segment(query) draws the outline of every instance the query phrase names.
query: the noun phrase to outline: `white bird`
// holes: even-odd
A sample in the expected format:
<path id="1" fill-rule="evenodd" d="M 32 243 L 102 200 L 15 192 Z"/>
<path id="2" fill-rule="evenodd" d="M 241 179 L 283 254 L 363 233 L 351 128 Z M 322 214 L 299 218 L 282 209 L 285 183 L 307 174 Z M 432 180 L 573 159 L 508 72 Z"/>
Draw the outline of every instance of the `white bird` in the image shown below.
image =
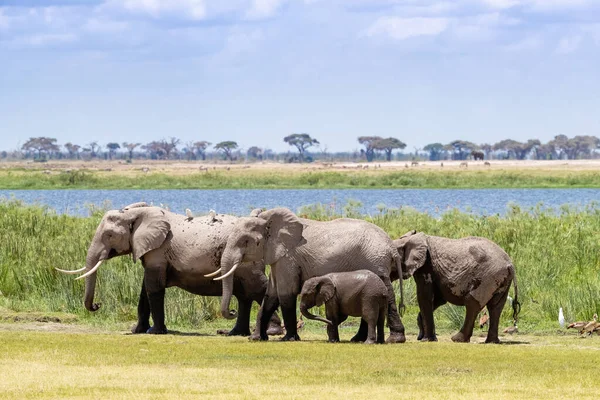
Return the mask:
<path id="1" fill-rule="evenodd" d="M 188 219 L 189 220 L 191 221 L 194 217 L 194 216 L 191 210 L 186 208 L 185 213 Z"/>
<path id="2" fill-rule="evenodd" d="M 559 325 L 562 327 L 560 328 L 564 328 L 565 324 L 565 320 L 562 307 L 559 308 L 559 314 L 558 319 Z"/>
<path id="3" fill-rule="evenodd" d="M 216 213 L 215 211 L 211 209 L 208 214 L 208 216 L 210 220 L 210 222 L 212 222 L 216 221 Z"/>

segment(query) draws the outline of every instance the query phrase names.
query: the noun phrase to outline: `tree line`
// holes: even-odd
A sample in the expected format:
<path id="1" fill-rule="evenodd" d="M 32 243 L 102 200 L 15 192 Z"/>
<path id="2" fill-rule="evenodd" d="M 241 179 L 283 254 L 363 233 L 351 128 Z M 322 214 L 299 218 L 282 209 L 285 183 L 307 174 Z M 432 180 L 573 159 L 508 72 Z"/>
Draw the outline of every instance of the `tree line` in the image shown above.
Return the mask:
<path id="1" fill-rule="evenodd" d="M 356 139 L 363 148 L 348 152 L 329 153 L 326 146 L 322 146 L 318 140 L 305 133 L 294 133 L 282 138 L 294 151 L 276 153 L 269 149 L 256 146 L 243 149 L 234 141 L 222 141 L 215 144 L 205 140 L 182 143 L 180 139 L 174 137 L 150 142 L 145 144 L 132 142 L 110 142 L 102 145 L 96 140 L 83 145 L 69 142 L 59 146 L 56 138 L 44 137 L 32 137 L 23 144 L 20 150 L 12 153 L 5 151 L 0 153 L 0 158 L 22 158 L 40 161 L 52 159 L 118 159 L 130 161 L 134 159 L 177 160 L 200 160 L 257 161 L 268 160 L 288 162 L 310 162 L 316 160 L 365 161 L 420 160 L 427 159 L 433 161 L 479 159 L 530 159 L 547 160 L 596 158 L 600 156 L 600 139 L 594 136 L 581 135 L 570 138 L 565 135 L 559 135 L 545 144 L 535 138 L 522 142 L 511 139 L 505 139 L 493 144 L 484 143 L 480 144 L 462 140 L 455 140 L 449 143 L 432 143 L 408 153 L 400 152 L 408 147 L 405 143 L 395 137 L 361 136 Z"/>

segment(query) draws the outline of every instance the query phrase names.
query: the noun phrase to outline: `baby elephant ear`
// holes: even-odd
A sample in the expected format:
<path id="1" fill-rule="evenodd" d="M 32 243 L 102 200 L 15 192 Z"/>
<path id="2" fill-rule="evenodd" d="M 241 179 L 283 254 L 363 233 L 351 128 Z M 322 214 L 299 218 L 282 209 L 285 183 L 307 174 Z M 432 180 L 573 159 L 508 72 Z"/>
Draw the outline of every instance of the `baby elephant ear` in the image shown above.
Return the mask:
<path id="1" fill-rule="evenodd" d="M 335 294 L 335 287 L 333 281 L 329 278 L 323 277 L 317 286 L 316 306 L 320 306 L 332 299 Z"/>

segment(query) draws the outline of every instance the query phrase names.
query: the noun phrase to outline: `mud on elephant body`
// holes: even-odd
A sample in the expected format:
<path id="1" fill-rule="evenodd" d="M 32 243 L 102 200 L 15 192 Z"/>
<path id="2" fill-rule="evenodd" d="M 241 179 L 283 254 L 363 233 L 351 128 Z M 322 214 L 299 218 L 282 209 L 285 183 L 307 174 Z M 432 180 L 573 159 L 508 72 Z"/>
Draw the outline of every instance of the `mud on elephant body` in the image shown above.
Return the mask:
<path id="1" fill-rule="evenodd" d="M 108 211 L 100 222 L 87 253 L 86 265 L 82 270 L 86 279 L 84 304 L 88 310 L 95 311 L 100 307 L 94 301 L 96 278 L 96 271 L 102 262 L 114 257 L 132 254 L 134 262 L 141 260 L 144 270 L 144 274 L 138 307 L 138 323 L 131 331 L 135 333 L 167 333 L 164 321 L 164 296 L 166 287 L 176 286 L 195 294 L 209 296 L 221 296 L 223 285 L 203 276 L 219 268 L 222 253 L 229 235 L 238 218 L 226 215 L 190 218 L 156 207 L 148 206 L 144 203 L 136 203 L 122 209 Z M 250 335 L 249 322 L 252 301 L 262 302 L 268 284 L 264 263 L 258 261 L 249 263 L 233 276 L 233 295 L 237 297 L 239 306 L 235 327 L 230 331 L 229 335 Z M 149 321 L 150 313 L 154 324 L 151 328 Z"/>
<path id="2" fill-rule="evenodd" d="M 387 289 L 382 280 L 372 272 L 367 270 L 349 272 L 333 273 L 309 279 L 304 283 L 301 294 L 300 310 L 305 317 L 327 323 L 328 338 L 330 342 L 339 342 L 338 325 L 345 321 L 348 316 L 361 317 L 368 325 L 366 344 L 384 343 L 384 326 L 387 309 Z M 325 305 L 327 319 L 315 316 L 308 311 L 311 307 Z"/>
<path id="3" fill-rule="evenodd" d="M 229 317 L 229 306 L 233 284 L 230 273 L 244 268 L 239 263 L 262 260 L 271 266 L 268 289 L 259 313 L 261 319 L 260 340 L 267 340 L 265 323 L 280 305 L 287 333 L 282 340 L 299 340 L 296 327 L 296 301 L 304 282 L 313 277 L 320 276 L 333 272 L 342 272 L 368 269 L 377 275 L 385 284 L 388 295 L 388 322 L 391 333 L 389 342 L 405 342 L 404 329 L 395 304 L 395 296 L 390 280 L 390 274 L 393 268 L 401 269 L 399 256 L 389 236 L 377 226 L 362 220 L 342 219 L 324 222 L 298 218 L 294 213 L 284 208 L 278 208 L 254 214 L 251 218 L 241 218 L 237 223 L 224 251 L 221 264 L 221 270 L 223 282 L 222 313 L 225 317 Z M 367 327 L 363 320 L 356 340 L 365 341 L 367 334 Z"/>
<path id="4" fill-rule="evenodd" d="M 456 305 L 466 306 L 466 316 L 462 329 L 451 338 L 455 342 L 469 342 L 472 335 L 475 320 L 479 312 L 486 306 L 489 313 L 489 328 L 486 342 L 499 343 L 498 332 L 499 320 L 509 292 L 511 282 L 514 282 L 513 318 L 516 322 L 520 308 L 518 297 L 515 269 L 510 258 L 503 249 L 490 240 L 479 237 L 468 237 L 460 239 L 451 239 L 427 235 L 411 231 L 394 241 L 402 260 L 404 280 L 413 275 L 416 283 L 417 295 L 420 312 L 418 317 L 419 333 L 418 340 L 433 341 L 437 340 L 434 326 L 433 311 L 447 302 Z"/>

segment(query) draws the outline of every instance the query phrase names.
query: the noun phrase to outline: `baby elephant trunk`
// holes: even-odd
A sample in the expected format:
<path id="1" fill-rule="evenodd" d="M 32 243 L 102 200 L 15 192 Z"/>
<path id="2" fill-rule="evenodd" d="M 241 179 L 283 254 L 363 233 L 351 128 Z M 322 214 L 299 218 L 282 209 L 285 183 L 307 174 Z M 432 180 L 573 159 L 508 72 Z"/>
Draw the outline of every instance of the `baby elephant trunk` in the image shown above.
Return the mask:
<path id="1" fill-rule="evenodd" d="M 314 315 L 308 311 L 308 307 L 303 303 L 301 303 L 300 308 L 301 314 L 308 319 L 320 321 L 326 323 L 332 326 L 332 322 L 324 318 Z"/>

